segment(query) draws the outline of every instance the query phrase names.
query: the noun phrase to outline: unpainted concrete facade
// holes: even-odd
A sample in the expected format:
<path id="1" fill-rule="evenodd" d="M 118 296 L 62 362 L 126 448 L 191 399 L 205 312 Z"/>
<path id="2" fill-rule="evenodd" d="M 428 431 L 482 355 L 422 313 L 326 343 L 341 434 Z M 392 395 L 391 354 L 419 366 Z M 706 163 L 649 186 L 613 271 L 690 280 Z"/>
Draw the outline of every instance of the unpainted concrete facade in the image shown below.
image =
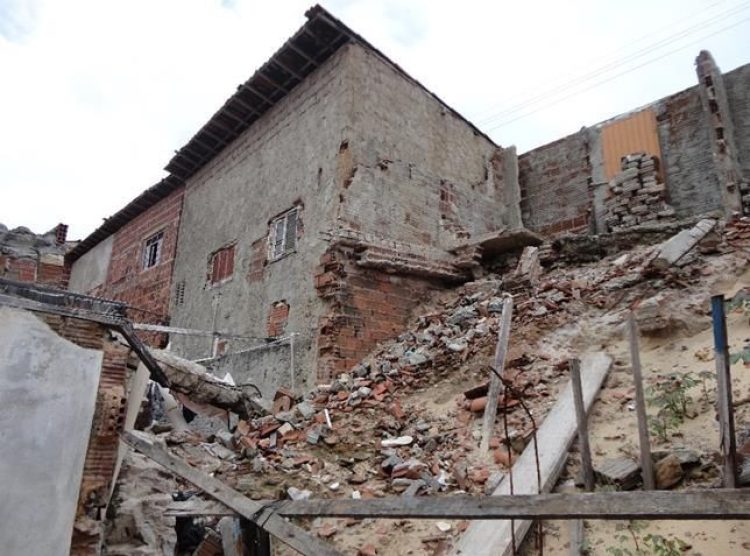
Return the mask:
<path id="1" fill-rule="evenodd" d="M 505 200 L 517 197 L 517 186 L 506 187 L 504 175 L 513 174 L 515 158 L 504 157 L 501 149 L 376 53 L 358 44 L 347 44 L 187 183 L 173 283 L 185 289 L 182 303 L 172 303 L 172 323 L 179 327 L 231 331 L 249 336 L 265 337 L 269 316 L 278 302 L 288 303 L 285 332 L 296 334 L 294 359 L 300 387 L 304 380 L 326 380 L 350 367 L 379 341 L 392 336 L 401 329 L 410 311 L 430 289 L 442 287 L 441 281 L 402 269 L 399 276 L 357 266 L 350 248 L 349 272 L 327 278 L 326 264 L 343 265 L 337 239 L 350 233 L 404 250 L 431 252 L 433 258 L 442 256 L 448 267 L 453 256 L 447 250 L 476 234 L 503 229 L 518 221 L 518 203 L 508 208 Z M 294 206 L 300 206 L 297 251 L 273 262 L 267 259 L 270 220 Z M 271 357 L 249 350 L 244 372 L 235 360 L 235 380 L 268 380 L 269 367 L 289 381 L 290 354 Z M 211 255 L 225 245 L 235 245 L 235 270 L 231 280 L 212 286 L 205 276 Z M 213 347 L 210 338 L 173 337 L 173 349 L 187 358 L 211 357 Z M 229 353 L 248 349 L 253 343 L 229 339 Z M 289 346 L 273 348 L 282 353 Z"/>

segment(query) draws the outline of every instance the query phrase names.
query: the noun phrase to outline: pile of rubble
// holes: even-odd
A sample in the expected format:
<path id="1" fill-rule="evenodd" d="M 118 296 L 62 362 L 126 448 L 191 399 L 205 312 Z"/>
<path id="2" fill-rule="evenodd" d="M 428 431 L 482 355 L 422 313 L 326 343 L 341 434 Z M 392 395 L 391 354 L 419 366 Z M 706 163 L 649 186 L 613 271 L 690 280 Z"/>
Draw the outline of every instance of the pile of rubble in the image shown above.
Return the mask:
<path id="1" fill-rule="evenodd" d="M 621 157 L 621 172 L 615 176 L 609 185 L 611 195 L 605 200 L 606 213 L 605 220 L 609 231 L 618 232 L 637 225 L 652 224 L 675 217 L 675 211 L 666 201 L 666 187 L 664 183 L 659 181 L 658 168 L 658 159 L 644 153 L 635 153 Z"/>

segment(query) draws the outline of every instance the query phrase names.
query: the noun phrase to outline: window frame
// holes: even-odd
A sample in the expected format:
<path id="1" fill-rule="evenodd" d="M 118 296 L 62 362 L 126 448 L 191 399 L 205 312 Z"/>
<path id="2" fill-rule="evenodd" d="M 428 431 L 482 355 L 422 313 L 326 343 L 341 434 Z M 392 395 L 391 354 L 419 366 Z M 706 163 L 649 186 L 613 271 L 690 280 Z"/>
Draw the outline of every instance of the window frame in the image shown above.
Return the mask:
<path id="1" fill-rule="evenodd" d="M 208 262 L 207 282 L 209 287 L 217 287 L 232 280 L 234 276 L 236 268 L 235 261 L 237 243 L 230 243 L 212 252 L 209 257 Z M 215 265 L 217 258 L 222 256 L 231 251 L 231 272 L 215 280 L 214 281 L 215 271 Z M 221 261 L 219 261 L 218 272 L 215 274 L 220 274 L 222 268 Z M 224 264 L 228 269 L 229 263 L 224 261 Z"/>
<path id="2" fill-rule="evenodd" d="M 145 239 L 143 241 L 141 253 L 141 270 L 146 271 L 156 267 L 162 262 L 162 255 L 165 236 L 165 230 L 160 230 L 150 235 Z M 151 259 L 151 248 L 155 246 L 154 260 L 153 264 L 148 264 Z"/>
<path id="3" fill-rule="evenodd" d="M 277 261 L 297 251 L 299 224 L 301 207 L 298 205 L 273 218 L 269 223 L 268 246 L 268 261 L 271 262 Z M 294 214 L 294 227 L 293 244 L 290 248 L 288 244 L 289 237 L 288 232 L 289 219 Z"/>

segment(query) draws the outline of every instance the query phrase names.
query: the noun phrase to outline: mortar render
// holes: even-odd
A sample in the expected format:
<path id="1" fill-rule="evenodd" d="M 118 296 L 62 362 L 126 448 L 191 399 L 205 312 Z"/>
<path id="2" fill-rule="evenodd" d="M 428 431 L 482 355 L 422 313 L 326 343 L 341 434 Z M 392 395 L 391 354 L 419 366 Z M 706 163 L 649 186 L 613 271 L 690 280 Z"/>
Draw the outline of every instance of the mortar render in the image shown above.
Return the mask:
<path id="1" fill-rule="evenodd" d="M 516 189 L 506 190 L 502 174 L 512 172 L 504 168 L 501 149 L 373 52 L 357 46 L 350 51 L 350 78 L 356 92 L 348 137 L 351 151 L 348 176 L 342 188 L 340 223 L 342 227 L 378 233 L 387 238 L 407 243 L 424 244 L 445 248 L 454 246 L 457 238 L 450 228 L 457 228 L 470 237 L 501 229 L 520 220 Z M 450 215 L 441 214 L 441 185 L 454 196 Z M 510 212 L 506 201 L 516 201 Z"/>
<path id="2" fill-rule="evenodd" d="M 298 372 L 297 389 L 305 388 L 304 378 L 311 375 L 315 360 L 314 348 L 318 319 L 323 310 L 323 303 L 316 295 L 313 276 L 321 256 L 328 246 L 322 237 L 334 221 L 337 199 L 335 183 L 338 152 L 350 119 L 353 89 L 347 78 L 348 48 L 342 48 L 191 179 L 186 187 L 172 284 L 184 283 L 184 301 L 178 304 L 172 296 L 171 313 L 173 326 L 211 330 L 220 329 L 251 336 L 266 337 L 268 313 L 274 302 L 283 300 L 291 306 L 285 333 L 295 332 L 295 366 L 308 372 Z M 293 206 L 296 201 L 302 204 L 300 218 L 303 231 L 298 237 L 296 251 L 276 261 L 266 263 L 259 278 L 249 279 L 254 242 L 261 241 L 264 254 L 270 219 Z M 286 386 L 290 385 L 288 348 L 265 352 L 251 352 L 233 369 L 235 382 L 257 382 L 271 374 Z M 234 274 L 227 282 L 212 286 L 207 282 L 210 255 L 221 247 L 233 243 L 235 247 Z M 212 356 L 211 338 L 172 335 L 172 350 L 190 360 Z M 235 352 L 256 344 L 240 340 L 230 340 L 226 351 Z"/>
<path id="3" fill-rule="evenodd" d="M 94 292 L 104 284 L 106 280 L 112 254 L 112 250 L 114 239 L 114 235 L 110 235 L 74 262 L 71 268 L 71 272 L 68 289 L 73 292 L 89 294 Z"/>
<path id="4" fill-rule="evenodd" d="M 79 491 L 95 406 L 103 352 L 82 348 L 58 336 L 43 322 L 29 312 L 0 307 L 0 493 L 0 537 L 3 542 L 3 554 L 9 556 L 37 555 L 42 556 L 65 555 L 69 553 Z"/>

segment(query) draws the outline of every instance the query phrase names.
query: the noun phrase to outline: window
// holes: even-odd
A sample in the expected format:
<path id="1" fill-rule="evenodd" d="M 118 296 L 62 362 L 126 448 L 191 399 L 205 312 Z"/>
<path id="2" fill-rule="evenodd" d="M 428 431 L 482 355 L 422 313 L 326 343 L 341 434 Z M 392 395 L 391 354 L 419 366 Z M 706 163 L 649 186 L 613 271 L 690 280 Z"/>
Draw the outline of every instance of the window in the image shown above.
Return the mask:
<path id="1" fill-rule="evenodd" d="M 291 210 L 283 214 L 271 221 L 269 237 L 269 258 L 271 261 L 279 259 L 285 255 L 295 251 L 297 238 L 299 208 L 296 207 Z"/>
<path id="2" fill-rule="evenodd" d="M 211 256 L 209 270 L 209 280 L 212 285 L 219 284 L 229 280 L 232 277 L 234 269 L 234 259 L 235 245 L 230 245 L 217 251 Z"/>
<path id="3" fill-rule="evenodd" d="M 161 254 L 164 235 L 164 231 L 160 231 L 147 239 L 144 244 L 143 255 L 143 269 L 149 269 L 159 264 L 161 258 Z"/>

